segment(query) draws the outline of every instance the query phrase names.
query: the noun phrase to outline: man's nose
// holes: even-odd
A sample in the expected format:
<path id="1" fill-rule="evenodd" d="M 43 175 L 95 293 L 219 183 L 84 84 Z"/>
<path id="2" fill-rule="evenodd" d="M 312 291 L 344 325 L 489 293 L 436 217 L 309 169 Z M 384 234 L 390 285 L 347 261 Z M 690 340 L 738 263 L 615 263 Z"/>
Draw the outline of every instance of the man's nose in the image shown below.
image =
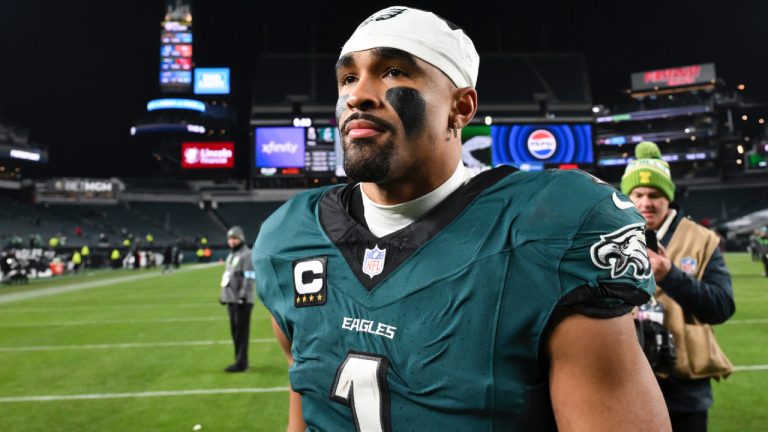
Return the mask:
<path id="1" fill-rule="evenodd" d="M 347 104 L 347 109 L 369 110 L 378 107 L 380 104 L 380 100 L 378 93 L 378 87 L 374 79 L 369 75 L 365 74 L 360 77 L 348 95 Z"/>

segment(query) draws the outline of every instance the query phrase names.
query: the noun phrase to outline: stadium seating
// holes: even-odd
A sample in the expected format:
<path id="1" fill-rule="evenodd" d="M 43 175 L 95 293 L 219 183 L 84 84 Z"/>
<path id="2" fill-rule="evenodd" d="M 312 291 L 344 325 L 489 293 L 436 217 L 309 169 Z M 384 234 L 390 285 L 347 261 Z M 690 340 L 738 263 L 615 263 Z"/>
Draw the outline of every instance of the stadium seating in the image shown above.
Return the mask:
<path id="1" fill-rule="evenodd" d="M 238 225 L 242 227 L 249 242 L 254 240 L 262 223 L 283 203 L 281 202 L 239 202 L 235 203 L 219 203 L 216 211 L 223 223 L 227 226 Z"/>
<path id="2" fill-rule="evenodd" d="M 188 245 L 193 244 L 196 238 L 202 235 L 207 235 L 213 244 L 223 244 L 226 225 L 219 221 L 215 213 L 201 210 L 196 204 L 184 203 L 121 202 L 113 205 L 97 204 L 29 204 L 5 195 L 0 195 L 0 243 L 5 246 L 13 237 L 20 237 L 24 245 L 28 244 L 30 235 L 39 234 L 46 246 L 50 237 L 57 235 L 66 236 L 66 246 L 97 245 L 99 234 L 104 232 L 115 246 L 122 241 L 124 231 L 139 239 L 143 239 L 150 232 L 155 238 L 155 244 L 160 246 L 172 242 L 180 241 Z M 83 236 L 76 236 L 75 227 L 81 227 Z"/>
<path id="3" fill-rule="evenodd" d="M 104 232 L 115 242 L 122 238 L 122 230 L 138 238 L 142 238 L 148 233 L 152 233 L 157 243 L 173 240 L 173 234 L 163 229 L 162 225 L 139 213 L 131 210 L 129 206 L 122 203 L 117 205 L 77 205 L 55 204 L 48 207 L 50 213 L 60 215 L 72 220 L 81 221 L 85 225 L 91 227 L 90 231 Z"/>
<path id="4" fill-rule="evenodd" d="M 719 224 L 761 209 L 768 208 L 768 188 L 756 188 L 740 188 L 689 190 L 676 197 L 676 201 L 683 207 L 684 211 L 697 221 L 708 220 L 713 224 Z"/>
<path id="5" fill-rule="evenodd" d="M 39 234 L 46 245 L 48 239 L 54 235 L 59 234 L 67 237 L 68 244 L 75 245 L 85 244 L 85 239 L 79 238 L 75 235 L 74 228 L 80 226 L 87 233 L 87 227 L 77 219 L 72 219 L 47 211 L 44 207 L 27 204 L 7 196 L 0 195 L 0 241 L 3 245 L 12 237 L 17 236 L 21 238 L 25 245 L 28 244 L 29 236 Z"/>
<path id="6" fill-rule="evenodd" d="M 132 202 L 130 208 L 148 217 L 148 219 L 160 224 L 168 231 L 188 241 L 202 235 L 207 236 L 213 243 L 223 243 L 223 237 L 225 233 L 225 227 L 216 220 L 214 215 L 200 209 L 196 204 L 188 203 L 142 202 Z"/>

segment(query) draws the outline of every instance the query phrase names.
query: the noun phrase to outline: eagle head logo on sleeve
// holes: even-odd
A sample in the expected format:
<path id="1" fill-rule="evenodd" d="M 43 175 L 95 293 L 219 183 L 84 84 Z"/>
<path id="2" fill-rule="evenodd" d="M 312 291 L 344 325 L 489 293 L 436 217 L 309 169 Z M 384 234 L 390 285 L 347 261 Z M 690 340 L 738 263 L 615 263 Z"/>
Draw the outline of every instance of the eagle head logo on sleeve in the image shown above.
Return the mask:
<path id="1" fill-rule="evenodd" d="M 633 270 L 633 277 L 641 279 L 649 278 L 652 274 L 652 269 L 647 254 L 645 239 L 644 224 L 640 223 L 626 226 L 608 234 L 600 236 L 601 240 L 593 245 L 590 250 L 591 259 L 598 268 L 611 270 L 611 278 L 618 278 L 628 272 L 631 266 Z"/>

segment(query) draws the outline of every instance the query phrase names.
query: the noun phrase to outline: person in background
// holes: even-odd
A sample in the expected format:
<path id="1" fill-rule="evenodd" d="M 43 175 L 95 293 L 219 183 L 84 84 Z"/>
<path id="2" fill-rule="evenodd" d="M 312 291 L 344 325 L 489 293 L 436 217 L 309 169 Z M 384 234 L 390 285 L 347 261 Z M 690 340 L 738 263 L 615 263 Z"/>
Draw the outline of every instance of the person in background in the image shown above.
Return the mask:
<path id="1" fill-rule="evenodd" d="M 80 253 L 82 257 L 82 268 L 86 268 L 90 267 L 90 249 L 88 245 L 84 245 L 81 249 Z"/>
<path id="2" fill-rule="evenodd" d="M 171 267 L 173 264 L 174 259 L 173 254 L 173 247 L 169 244 L 164 248 L 163 255 L 163 266 L 162 273 L 171 272 Z"/>
<path id="3" fill-rule="evenodd" d="M 764 226 L 760 231 L 757 242 L 758 242 L 758 247 L 760 258 L 764 266 L 764 276 L 768 277 L 768 226 Z"/>
<path id="4" fill-rule="evenodd" d="M 138 247 L 138 243 L 134 248 L 132 252 L 134 260 L 133 263 L 133 270 L 139 270 L 141 267 L 141 252 Z"/>
<path id="5" fill-rule="evenodd" d="M 110 254 L 111 266 L 114 269 L 119 269 L 121 266 L 121 256 L 120 252 L 118 248 L 114 248 Z"/>
<path id="6" fill-rule="evenodd" d="M 685 334 L 679 334 L 671 324 L 670 318 L 681 308 L 680 328 L 684 317 L 686 322 L 692 317 L 704 324 L 721 324 L 733 315 L 735 307 L 730 275 L 718 247 L 720 242 L 718 235 L 688 219 L 680 207 L 674 203 L 675 188 L 667 162 L 661 159 L 661 153 L 657 145 L 651 142 L 641 142 L 636 148 L 636 159 L 629 164 L 621 181 L 621 189 L 631 200 L 646 220 L 648 230 L 654 230 L 659 241 L 658 251 L 647 250 L 658 289 L 655 296 L 665 309 L 665 326 L 675 337 L 675 344 L 678 355 L 674 373 L 658 380 L 670 413 L 673 431 L 706 431 L 708 411 L 713 402 L 710 377 L 691 377 L 694 373 L 682 370 L 682 360 L 681 350 L 691 351 L 680 345 L 685 343 Z M 716 378 L 725 377 L 725 373 L 711 376 Z"/>
<path id="7" fill-rule="evenodd" d="M 175 243 L 172 250 L 173 264 L 173 265 L 175 269 L 179 269 L 180 265 L 183 260 L 183 254 L 179 246 L 179 245 L 181 241 L 177 239 L 176 245 Z"/>
<path id="8" fill-rule="evenodd" d="M 230 323 L 230 328 L 235 350 L 235 362 L 226 368 L 225 372 L 244 372 L 248 367 L 248 348 L 250 321 L 254 298 L 253 265 L 251 259 L 251 251 L 246 245 L 245 234 L 240 226 L 232 226 L 227 233 L 227 242 L 231 250 L 226 259 L 224 272 L 221 279 L 220 303 L 227 306 Z"/>
<path id="9" fill-rule="evenodd" d="M 71 260 L 73 265 L 73 269 L 74 273 L 78 273 L 82 264 L 83 259 L 81 254 L 79 251 L 75 250 L 73 253 Z"/>

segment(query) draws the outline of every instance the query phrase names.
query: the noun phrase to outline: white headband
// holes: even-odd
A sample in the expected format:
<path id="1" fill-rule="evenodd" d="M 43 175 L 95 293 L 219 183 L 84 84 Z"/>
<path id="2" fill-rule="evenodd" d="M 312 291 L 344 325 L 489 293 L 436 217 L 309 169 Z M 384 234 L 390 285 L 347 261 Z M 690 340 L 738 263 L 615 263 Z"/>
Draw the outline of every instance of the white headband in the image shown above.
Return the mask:
<path id="1" fill-rule="evenodd" d="M 479 68 L 479 56 L 471 40 L 461 29 L 430 12 L 404 7 L 396 6 L 387 8 L 375 13 L 361 24 L 342 48 L 340 57 L 353 52 L 385 47 L 399 49 L 409 53 L 431 64 L 447 75 L 458 88 L 475 87 Z"/>

